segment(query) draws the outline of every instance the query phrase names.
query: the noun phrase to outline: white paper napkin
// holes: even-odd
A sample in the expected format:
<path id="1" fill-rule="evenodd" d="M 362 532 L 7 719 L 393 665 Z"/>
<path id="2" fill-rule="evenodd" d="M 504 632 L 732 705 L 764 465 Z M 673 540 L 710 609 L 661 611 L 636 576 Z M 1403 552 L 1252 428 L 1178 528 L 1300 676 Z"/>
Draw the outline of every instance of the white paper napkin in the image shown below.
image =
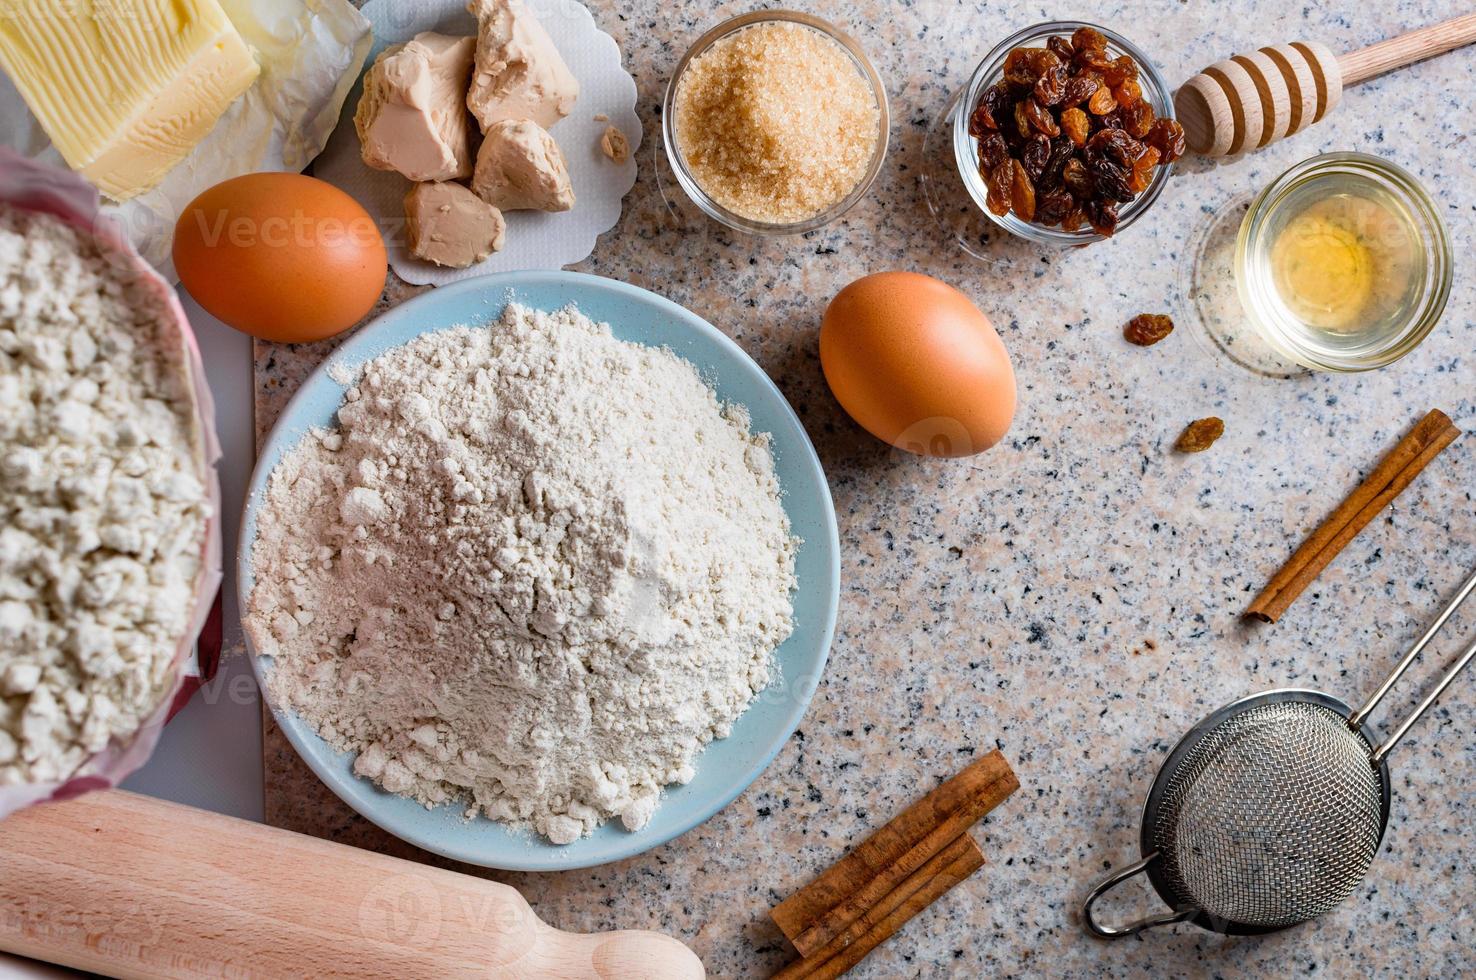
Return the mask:
<path id="1" fill-rule="evenodd" d="M 381 225 L 393 270 L 409 283 L 437 285 L 488 273 L 538 269 L 558 269 L 581 261 L 591 253 L 599 235 L 618 223 L 624 197 L 636 180 L 636 153 L 643 133 L 635 109 L 637 90 L 633 79 L 623 68 L 617 43 L 597 27 L 588 9 L 573 0 L 525 0 L 525 5 L 538 17 L 580 85 L 580 95 L 570 115 L 549 129 L 567 160 L 577 204 L 571 211 L 557 214 L 527 211 L 508 212 L 504 250 L 465 270 L 445 269 L 410 256 L 404 228 L 403 198 L 412 184 L 398 174 L 365 167 L 352 119 L 363 86 L 356 85 L 344 106 L 340 123 L 312 172 L 354 196 Z M 460 0 L 370 0 L 361 10 L 373 25 L 376 38 L 373 56 L 390 44 L 400 43 L 425 30 L 452 35 L 475 35 L 476 23 Z M 599 143 L 609 124 L 623 132 L 630 144 L 630 157 L 618 165 L 603 154 Z"/>

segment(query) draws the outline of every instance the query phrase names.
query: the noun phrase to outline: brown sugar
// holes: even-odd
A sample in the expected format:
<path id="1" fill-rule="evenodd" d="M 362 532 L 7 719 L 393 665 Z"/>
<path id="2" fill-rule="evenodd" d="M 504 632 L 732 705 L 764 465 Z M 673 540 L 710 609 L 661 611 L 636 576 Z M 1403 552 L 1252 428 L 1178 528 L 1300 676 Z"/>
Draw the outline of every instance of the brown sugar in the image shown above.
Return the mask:
<path id="1" fill-rule="evenodd" d="M 864 177 L 877 145 L 880 109 L 867 80 L 842 45 L 816 30 L 795 23 L 769 22 L 749 26 L 718 40 L 689 64 L 677 86 L 675 127 L 677 144 L 697 184 L 719 205 L 747 219 L 767 223 L 792 223 L 812 218 L 844 199 Z"/>

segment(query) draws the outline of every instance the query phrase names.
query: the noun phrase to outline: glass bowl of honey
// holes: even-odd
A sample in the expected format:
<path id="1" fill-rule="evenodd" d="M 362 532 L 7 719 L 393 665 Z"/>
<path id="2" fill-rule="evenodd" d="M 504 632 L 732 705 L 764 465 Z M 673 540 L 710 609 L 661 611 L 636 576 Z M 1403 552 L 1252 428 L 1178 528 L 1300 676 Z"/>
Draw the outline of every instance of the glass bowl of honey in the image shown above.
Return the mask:
<path id="1" fill-rule="evenodd" d="M 1234 259 L 1239 297 L 1249 320 L 1265 341 L 1280 354 L 1316 371 L 1355 372 L 1385 367 L 1409 353 L 1430 333 L 1444 311 L 1452 285 L 1453 255 L 1448 232 L 1431 197 L 1409 172 L 1376 156 L 1338 151 L 1298 163 L 1271 183 L 1251 204 L 1239 230 Z"/>

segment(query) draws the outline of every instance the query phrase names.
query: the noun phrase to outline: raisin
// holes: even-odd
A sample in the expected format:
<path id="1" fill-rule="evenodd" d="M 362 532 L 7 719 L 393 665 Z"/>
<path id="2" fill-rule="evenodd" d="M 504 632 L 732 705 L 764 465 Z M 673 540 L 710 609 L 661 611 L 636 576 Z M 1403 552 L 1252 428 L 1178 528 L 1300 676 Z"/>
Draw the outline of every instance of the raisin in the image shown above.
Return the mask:
<path id="1" fill-rule="evenodd" d="M 1089 51 L 1100 51 L 1105 52 L 1107 41 L 1104 35 L 1095 28 L 1088 26 L 1083 26 L 1076 29 L 1070 39 L 1070 43 L 1075 53 Z"/>
<path id="2" fill-rule="evenodd" d="M 1005 81 L 1019 89 L 1029 88 L 1049 70 L 1060 65 L 1061 61 L 1054 53 L 1045 48 L 1022 48 L 1013 49 L 1006 59 L 1004 70 Z"/>
<path id="3" fill-rule="evenodd" d="M 1119 109 L 1099 117 L 1099 124 L 1101 129 L 1123 129 L 1123 118 Z"/>
<path id="4" fill-rule="evenodd" d="M 1047 136 L 1055 136 L 1060 135 L 1060 127 L 1047 108 L 1033 98 L 1024 100 L 1026 118 L 1031 129 Z"/>
<path id="5" fill-rule="evenodd" d="M 1077 106 L 1091 98 L 1100 89 L 1100 84 L 1097 79 L 1088 75 L 1077 75 L 1068 81 L 1063 96 L 1062 105 L 1069 107 Z"/>
<path id="6" fill-rule="evenodd" d="M 990 170 L 985 182 L 988 190 L 986 202 L 991 212 L 999 216 L 1009 213 L 1010 208 L 1014 171 L 1014 161 L 1007 158 Z"/>
<path id="7" fill-rule="evenodd" d="M 1008 157 L 1008 150 L 1004 138 L 997 132 L 991 132 L 984 135 L 979 141 L 979 156 L 981 167 L 987 170 L 996 166 Z"/>
<path id="8" fill-rule="evenodd" d="M 968 132 L 971 137 L 979 138 L 985 133 L 997 128 L 994 124 L 994 120 L 989 115 L 981 102 L 970 115 L 968 125 Z"/>
<path id="9" fill-rule="evenodd" d="M 1113 58 L 1103 49 L 1078 49 L 1073 56 L 1073 63 L 1077 68 L 1088 69 L 1099 72 L 1103 72 L 1112 65 Z"/>
<path id="10" fill-rule="evenodd" d="M 1036 82 L 1033 91 L 1033 98 L 1043 106 L 1054 106 L 1060 103 L 1063 97 L 1068 79 L 1068 75 L 1066 69 L 1060 65 L 1047 70 Z"/>
<path id="11" fill-rule="evenodd" d="M 1120 107 L 1134 106 L 1142 101 L 1142 92 L 1140 84 L 1135 80 L 1129 79 L 1112 88 L 1114 97 Z"/>
<path id="12" fill-rule="evenodd" d="M 1130 201 L 1135 197 L 1135 193 L 1129 186 L 1131 171 L 1116 164 L 1103 156 L 1088 162 L 1087 168 L 1093 186 L 1101 197 L 1124 203 Z"/>
<path id="13" fill-rule="evenodd" d="M 1068 161 L 1076 155 L 1076 148 L 1070 139 L 1064 136 L 1060 136 L 1052 140 L 1051 157 L 1037 183 L 1037 191 L 1041 191 L 1043 183 L 1047 190 L 1053 189 L 1060 185 L 1063 171 Z"/>
<path id="14" fill-rule="evenodd" d="M 1103 69 L 1104 80 L 1109 86 L 1117 87 L 1127 80 L 1134 80 L 1138 78 L 1139 71 L 1136 63 L 1130 56 L 1124 55 L 1115 59 Z"/>
<path id="15" fill-rule="evenodd" d="M 1158 164 L 1160 156 L 1159 152 L 1155 147 L 1145 146 L 1133 162 L 1129 179 L 1129 188 L 1136 193 L 1141 193 L 1151 184 L 1154 169 Z"/>
<path id="16" fill-rule="evenodd" d="M 1029 139 L 1033 134 L 1027 107 L 1030 100 L 1023 99 L 1014 105 L 1014 118 L 1016 130 L 1019 137 L 1023 139 Z"/>
<path id="17" fill-rule="evenodd" d="M 1147 135 L 1155 119 L 1152 107 L 1145 99 L 1125 108 L 1120 111 L 1122 126 L 1129 134 L 1141 140 Z"/>
<path id="18" fill-rule="evenodd" d="M 1088 111 L 1095 115 L 1101 116 L 1111 112 L 1118 106 L 1111 89 L 1104 86 L 1097 89 L 1087 102 Z"/>
<path id="19" fill-rule="evenodd" d="M 970 134 L 979 137 L 985 132 L 999 129 L 999 120 L 1007 103 L 1008 95 L 1002 83 L 989 87 L 983 94 L 970 119 Z"/>
<path id="20" fill-rule="evenodd" d="M 1069 108 L 1062 113 L 1060 119 L 1060 127 L 1064 134 L 1078 147 L 1085 146 L 1089 130 L 1089 121 L 1087 115 L 1078 108 Z"/>
<path id="21" fill-rule="evenodd" d="M 1061 222 L 1061 226 L 1064 231 L 1075 233 L 1081 229 L 1086 222 L 1086 216 L 1082 207 L 1079 203 L 1075 208 L 1064 217 Z"/>
<path id="22" fill-rule="evenodd" d="M 1023 221 L 1029 222 L 1034 220 L 1036 212 L 1036 200 L 1034 187 L 1022 163 L 1014 160 L 1011 200 L 1015 214 Z"/>
<path id="23" fill-rule="evenodd" d="M 1014 49 L 1007 55 L 1003 70 L 1004 83 L 1017 90 L 1032 87 L 1038 76 L 1031 71 L 1029 49 L 1021 47 Z"/>
<path id="24" fill-rule="evenodd" d="M 1118 205 L 1114 202 L 1101 199 L 1090 199 L 1084 203 L 1084 208 L 1086 219 L 1097 233 L 1105 237 L 1111 237 L 1115 232 L 1119 220 Z"/>
<path id="25" fill-rule="evenodd" d="M 1070 62 L 1074 54 L 1074 50 L 1070 41 L 1063 36 L 1053 35 L 1047 40 L 1047 49 L 1053 52 L 1064 64 Z"/>
<path id="26" fill-rule="evenodd" d="M 1031 140 L 1027 146 L 1021 158 L 1028 176 L 1034 181 L 1038 181 L 1050 163 L 1052 154 L 1052 144 L 1048 136 L 1040 135 Z"/>
<path id="27" fill-rule="evenodd" d="M 1186 149 L 1186 136 L 1183 128 L 1176 120 L 1161 118 L 1153 123 L 1145 138 L 1148 143 L 1160 151 L 1162 163 L 1169 164 L 1182 157 Z"/>
<path id="28" fill-rule="evenodd" d="M 1045 225 L 1055 225 L 1060 223 L 1071 211 L 1075 206 L 1075 201 L 1072 195 L 1064 189 L 1059 189 L 1050 192 L 1037 201 L 1035 220 L 1039 223 Z"/>
<path id="29" fill-rule="evenodd" d="M 1093 186 L 1085 165 L 1079 158 L 1072 158 L 1064 167 L 1062 178 L 1063 187 L 1079 200 L 1084 200 L 1092 195 Z"/>
<path id="30" fill-rule="evenodd" d="M 1129 136 L 1125 130 L 1104 128 L 1093 135 L 1088 141 L 1086 157 L 1089 164 L 1094 156 L 1102 156 L 1123 167 L 1130 167 L 1142 151 L 1143 144 Z"/>
<path id="31" fill-rule="evenodd" d="M 1175 449 L 1184 453 L 1198 453 L 1208 449 L 1224 434 L 1224 422 L 1216 417 L 1208 417 L 1192 421 L 1178 438 L 1175 444 Z"/>
<path id="32" fill-rule="evenodd" d="M 1161 314 L 1144 314 L 1133 317 L 1124 328 L 1124 336 L 1130 343 L 1140 346 L 1150 346 L 1166 338 L 1174 329 L 1173 321 L 1169 316 Z"/>

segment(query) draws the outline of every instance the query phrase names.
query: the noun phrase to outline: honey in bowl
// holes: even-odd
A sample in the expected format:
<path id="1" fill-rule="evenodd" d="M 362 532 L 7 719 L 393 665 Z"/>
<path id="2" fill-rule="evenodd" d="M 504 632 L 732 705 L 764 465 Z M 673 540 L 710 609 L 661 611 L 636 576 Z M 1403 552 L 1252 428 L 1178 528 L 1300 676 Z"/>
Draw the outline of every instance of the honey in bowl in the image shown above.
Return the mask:
<path id="1" fill-rule="evenodd" d="M 1396 209 L 1360 190 L 1313 200 L 1300 212 L 1289 216 L 1271 244 L 1269 259 L 1276 294 L 1293 318 L 1308 330 L 1334 335 L 1329 341 L 1365 334 L 1381 334 L 1400 321 L 1415 292 L 1416 238 L 1410 220 Z"/>
<path id="2" fill-rule="evenodd" d="M 1448 235 L 1431 199 L 1409 173 L 1379 158 L 1357 153 L 1333 153 L 1305 161 L 1283 174 L 1253 202 L 1238 235 L 1235 266 L 1242 304 L 1253 325 L 1270 346 L 1308 368 L 1341 371 L 1367 370 L 1389 364 L 1413 350 L 1437 323 L 1450 293 L 1452 256 Z"/>

